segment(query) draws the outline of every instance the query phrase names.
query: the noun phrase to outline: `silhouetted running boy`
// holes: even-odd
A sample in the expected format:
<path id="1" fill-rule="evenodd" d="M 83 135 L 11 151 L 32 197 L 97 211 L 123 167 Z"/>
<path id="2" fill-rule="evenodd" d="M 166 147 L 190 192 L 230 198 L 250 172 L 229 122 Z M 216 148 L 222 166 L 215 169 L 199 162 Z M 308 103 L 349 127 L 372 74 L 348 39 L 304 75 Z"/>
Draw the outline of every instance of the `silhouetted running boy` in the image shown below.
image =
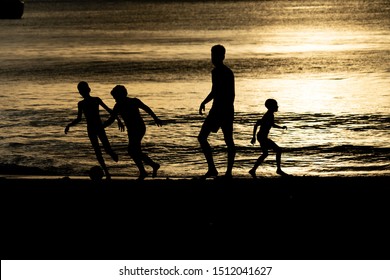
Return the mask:
<path id="1" fill-rule="evenodd" d="M 258 120 L 254 126 L 253 133 L 253 137 L 251 141 L 252 144 L 255 144 L 256 140 L 256 135 L 257 129 L 260 125 L 260 129 L 257 135 L 257 139 L 259 142 L 262 150 L 262 154 L 257 160 L 253 167 L 249 172 L 253 178 L 256 178 L 256 171 L 258 167 L 264 160 L 268 155 L 268 150 L 271 149 L 276 152 L 276 156 L 277 168 L 276 173 L 280 175 L 288 175 L 281 170 L 281 156 L 282 150 L 275 142 L 268 138 L 269 130 L 270 132 L 271 127 L 282 129 L 287 129 L 286 125 L 282 127 L 275 124 L 274 119 L 274 112 L 278 112 L 278 105 L 276 100 L 272 99 L 266 99 L 265 106 L 268 110 L 261 119 Z"/>
<path id="2" fill-rule="evenodd" d="M 116 102 L 110 117 L 104 124 L 105 127 L 110 125 L 119 114 L 125 123 L 128 135 L 128 152 L 134 161 L 139 170 L 139 180 L 143 180 L 148 175 L 144 167 L 143 162 L 149 165 L 153 168 L 152 176 L 155 177 L 160 166 L 159 164 L 155 162 L 146 154 L 141 150 L 141 142 L 146 131 L 146 127 L 139 110 L 140 108 L 152 116 L 157 126 L 163 126 L 161 121 L 150 108 L 137 98 L 131 98 L 127 97 L 127 89 L 122 85 L 117 85 L 112 89 L 111 94 Z"/>
<path id="3" fill-rule="evenodd" d="M 86 119 L 88 136 L 94 149 L 97 159 L 103 170 L 107 179 L 111 178 L 107 167 L 103 158 L 98 139 L 100 140 L 105 150 L 111 157 L 116 163 L 118 160 L 117 154 L 113 151 L 109 142 L 99 114 L 99 106 L 102 106 L 107 112 L 111 113 L 113 111 L 98 97 L 94 97 L 90 96 L 91 89 L 86 81 L 80 81 L 77 87 L 80 94 L 84 99 L 78 102 L 78 111 L 77 118 L 67 125 L 65 129 L 65 134 L 67 134 L 70 127 L 75 125 L 81 121 L 83 112 Z M 118 125 L 119 129 L 123 131 L 124 129 L 123 125 L 118 118 Z"/>
<path id="4" fill-rule="evenodd" d="M 205 109 L 205 105 L 213 99 L 213 103 L 208 115 L 205 120 L 198 136 L 198 140 L 200 144 L 208 165 L 208 172 L 203 176 L 204 178 L 217 176 L 218 172 L 215 166 L 210 145 L 207 139 L 211 132 L 215 133 L 221 128 L 223 133 L 225 142 L 227 146 L 228 156 L 228 162 L 225 177 L 229 178 L 232 177 L 232 170 L 236 151 L 233 136 L 234 105 L 235 93 L 235 86 L 234 75 L 231 69 L 224 64 L 225 55 L 226 49 L 221 45 L 216 45 L 211 48 L 211 60 L 214 66 L 215 66 L 211 73 L 212 75 L 212 87 L 211 91 L 201 104 L 199 110 L 200 115 Z"/>

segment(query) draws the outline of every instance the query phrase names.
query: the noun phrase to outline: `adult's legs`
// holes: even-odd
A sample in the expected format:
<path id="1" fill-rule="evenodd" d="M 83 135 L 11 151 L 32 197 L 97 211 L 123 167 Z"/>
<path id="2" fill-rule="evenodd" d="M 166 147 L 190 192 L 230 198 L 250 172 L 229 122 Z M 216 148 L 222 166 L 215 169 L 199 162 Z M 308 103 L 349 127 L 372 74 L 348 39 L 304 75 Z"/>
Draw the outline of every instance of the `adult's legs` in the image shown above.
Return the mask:
<path id="1" fill-rule="evenodd" d="M 236 152 L 235 144 L 233 138 L 233 123 L 230 124 L 222 127 L 222 130 L 224 137 L 225 142 L 227 146 L 228 156 L 228 160 L 227 167 L 225 175 L 231 177 L 232 175 L 232 171 L 234 163 Z"/>
<path id="2" fill-rule="evenodd" d="M 202 126 L 201 130 L 198 136 L 198 140 L 200 144 L 202 150 L 205 156 L 208 166 L 208 170 L 206 174 L 204 176 L 206 177 L 217 176 L 218 172 L 215 166 L 213 158 L 212 153 L 211 147 L 207 139 L 211 131 L 208 127 L 206 121 Z"/>

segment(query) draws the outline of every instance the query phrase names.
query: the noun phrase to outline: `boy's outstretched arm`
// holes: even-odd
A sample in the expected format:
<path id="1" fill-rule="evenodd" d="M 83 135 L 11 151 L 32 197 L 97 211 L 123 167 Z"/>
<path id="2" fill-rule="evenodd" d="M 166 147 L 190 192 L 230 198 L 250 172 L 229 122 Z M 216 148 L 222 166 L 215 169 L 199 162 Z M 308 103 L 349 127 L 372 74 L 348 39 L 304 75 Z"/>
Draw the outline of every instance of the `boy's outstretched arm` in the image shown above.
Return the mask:
<path id="1" fill-rule="evenodd" d="M 118 114 L 115 114 L 114 120 L 111 121 L 107 126 L 111 125 L 115 119 L 116 119 L 118 123 L 118 127 L 120 131 L 124 131 L 125 130 L 124 126 L 119 117 Z M 109 114 L 110 112 L 110 119 L 113 112 L 113 110 L 111 109 L 99 98 L 99 103 Z M 107 123 L 108 119 L 106 122 Z M 105 125 L 104 127 L 106 127 Z"/>
<path id="2" fill-rule="evenodd" d="M 273 126 L 274 128 L 283 129 L 287 130 L 287 127 L 285 126 L 280 126 L 274 123 Z"/>
<path id="3" fill-rule="evenodd" d="M 78 107 L 78 111 L 77 118 L 68 124 L 65 128 L 65 134 L 67 134 L 69 130 L 70 126 L 73 126 L 80 122 L 82 118 L 82 112 L 81 105 L 79 102 Z"/>
<path id="4" fill-rule="evenodd" d="M 111 111 L 110 116 L 107 120 L 103 122 L 103 127 L 105 128 L 111 125 L 115 120 L 115 119 L 119 118 L 118 115 L 117 111 L 114 105 L 114 109 Z M 119 126 L 119 123 L 118 124 Z"/>
<path id="5" fill-rule="evenodd" d="M 107 112 L 111 114 L 112 112 L 112 110 L 102 101 L 103 100 L 99 98 L 99 105 L 101 105 Z"/>
<path id="6" fill-rule="evenodd" d="M 150 107 L 149 107 L 141 101 L 139 99 L 139 107 L 149 114 L 154 120 L 157 126 L 162 126 L 162 122 L 155 114 Z"/>

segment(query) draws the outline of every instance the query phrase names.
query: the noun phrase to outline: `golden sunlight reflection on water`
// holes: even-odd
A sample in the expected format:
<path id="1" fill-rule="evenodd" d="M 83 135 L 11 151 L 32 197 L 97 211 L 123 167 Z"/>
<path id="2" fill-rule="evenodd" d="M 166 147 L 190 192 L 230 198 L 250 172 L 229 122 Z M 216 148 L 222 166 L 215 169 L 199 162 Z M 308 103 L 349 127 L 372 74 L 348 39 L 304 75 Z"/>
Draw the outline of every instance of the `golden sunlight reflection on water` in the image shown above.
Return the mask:
<path id="1" fill-rule="evenodd" d="M 337 28 L 324 26 L 320 28 L 294 27 L 274 27 L 263 30 L 256 29 L 237 36 L 242 39 L 238 41 L 251 42 L 247 45 L 240 44 L 236 46 L 232 46 L 230 53 L 233 55 L 257 55 L 261 54 L 270 55 L 291 55 L 289 56 L 305 55 L 312 56 L 313 53 L 330 52 L 355 51 L 375 48 L 376 49 L 385 49 L 387 44 L 386 39 L 386 33 L 379 31 L 373 34 L 372 30 L 361 30 L 357 29 L 344 30 L 339 27 Z"/>
<path id="2" fill-rule="evenodd" d="M 344 78 L 342 74 L 337 76 L 331 75 L 325 75 L 309 77 L 304 78 L 297 75 L 293 75 L 287 76 L 282 79 L 272 79 L 246 80 L 238 83 L 237 103 L 237 107 L 245 111 L 261 112 L 265 110 L 264 103 L 267 98 L 273 98 L 277 100 L 279 104 L 279 111 L 301 113 L 309 112 L 314 113 L 331 113 L 336 114 L 353 113 L 370 114 L 374 111 L 378 113 L 387 113 L 390 109 L 390 97 L 387 93 L 388 89 L 385 80 L 366 75 Z M 383 88 L 383 94 L 378 93 L 378 88 Z M 375 96 L 375 98 L 370 98 L 370 96 Z"/>

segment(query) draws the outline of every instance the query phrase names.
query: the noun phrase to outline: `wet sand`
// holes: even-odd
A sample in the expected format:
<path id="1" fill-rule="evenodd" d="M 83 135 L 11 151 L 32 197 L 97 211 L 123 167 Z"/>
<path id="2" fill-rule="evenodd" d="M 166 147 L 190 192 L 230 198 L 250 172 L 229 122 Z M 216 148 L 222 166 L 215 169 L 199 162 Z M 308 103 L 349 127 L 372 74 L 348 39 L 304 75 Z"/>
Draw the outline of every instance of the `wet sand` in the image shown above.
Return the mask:
<path id="1" fill-rule="evenodd" d="M 1 178 L 2 244 L 1 259 L 245 259 L 390 259 L 390 242 L 388 224 L 390 213 L 390 195 L 389 176 L 379 177 L 295 177 L 277 178 L 217 180 L 175 179 L 150 179 L 140 182 L 130 179 L 114 179 L 110 181 L 94 182 L 88 179 L 48 178 L 34 179 L 22 178 Z"/>

